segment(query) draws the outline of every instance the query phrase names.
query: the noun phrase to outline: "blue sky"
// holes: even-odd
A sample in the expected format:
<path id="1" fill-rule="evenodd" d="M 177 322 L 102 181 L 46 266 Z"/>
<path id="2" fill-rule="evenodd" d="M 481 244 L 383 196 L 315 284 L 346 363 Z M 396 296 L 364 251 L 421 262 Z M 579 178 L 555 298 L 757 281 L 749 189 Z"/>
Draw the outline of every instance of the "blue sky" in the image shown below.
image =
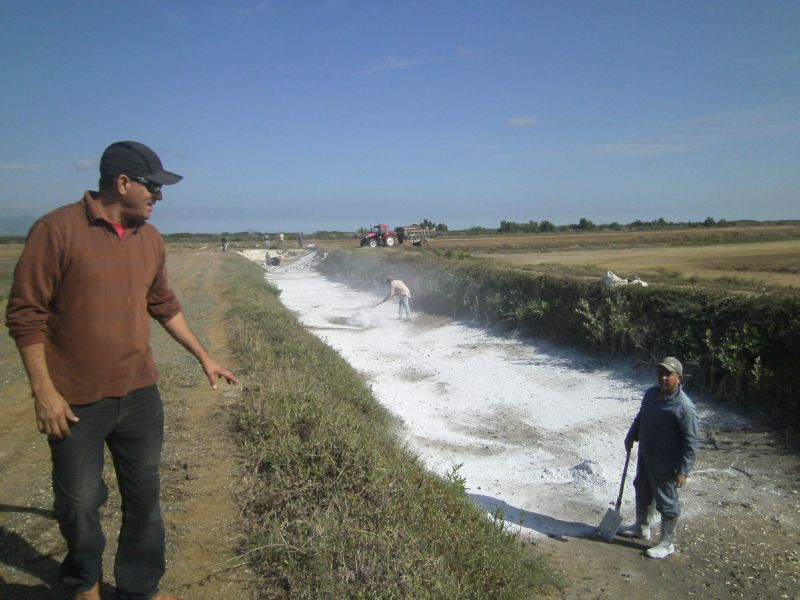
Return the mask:
<path id="1" fill-rule="evenodd" d="M 396 226 L 427 218 L 457 228 L 479 225 L 495 227 L 503 220 L 575 223 L 583 216 L 598 223 L 663 217 L 669 220 L 800 218 L 800 1 L 631 2 L 425 1 L 196 1 L 0 0 L 0 216 L 37 215 L 79 198 L 84 189 L 96 189 L 99 156 L 108 144 L 125 138 L 144 142 L 158 152 L 166 168 L 185 176 L 184 181 L 167 189 L 151 221 L 164 232 L 201 231 L 356 229 L 380 221 Z"/>

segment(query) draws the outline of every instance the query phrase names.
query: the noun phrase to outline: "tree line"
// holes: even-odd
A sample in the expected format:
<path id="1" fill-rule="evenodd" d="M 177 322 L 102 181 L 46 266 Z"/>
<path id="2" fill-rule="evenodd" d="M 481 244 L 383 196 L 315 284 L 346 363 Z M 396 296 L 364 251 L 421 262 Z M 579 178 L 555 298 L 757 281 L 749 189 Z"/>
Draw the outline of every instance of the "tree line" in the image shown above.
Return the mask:
<path id="1" fill-rule="evenodd" d="M 800 221 L 794 220 L 760 221 L 743 219 L 737 220 L 716 219 L 708 217 L 702 221 L 668 221 L 663 218 L 658 218 L 651 221 L 645 221 L 637 219 L 627 224 L 621 224 L 615 221 L 610 223 L 597 224 L 586 218 L 580 218 L 577 223 L 561 225 L 555 225 L 547 219 L 539 222 L 531 220 L 527 222 L 501 221 L 498 229 L 494 230 L 489 228 L 477 227 L 469 228 L 466 232 L 483 233 L 489 233 L 495 231 L 499 233 L 537 233 L 573 231 L 591 231 L 602 230 L 611 231 L 634 230 L 648 230 L 678 228 L 695 228 L 730 227 L 778 225 L 797 225 Z"/>

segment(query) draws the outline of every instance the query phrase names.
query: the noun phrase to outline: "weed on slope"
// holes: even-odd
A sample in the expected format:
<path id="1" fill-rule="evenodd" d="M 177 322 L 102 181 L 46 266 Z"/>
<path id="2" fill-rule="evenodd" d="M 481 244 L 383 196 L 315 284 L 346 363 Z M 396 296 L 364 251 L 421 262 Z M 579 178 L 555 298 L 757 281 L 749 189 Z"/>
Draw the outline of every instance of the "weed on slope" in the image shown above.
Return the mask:
<path id="1" fill-rule="evenodd" d="M 263 583 L 262 598 L 527 598 L 556 589 L 559 581 L 530 545 L 504 530 L 501 520 L 491 521 L 468 500 L 455 468 L 447 481 L 427 472 L 418 460 L 398 444 L 391 416 L 376 402 L 363 380 L 339 355 L 302 328 L 278 300 L 278 292 L 263 280 L 263 273 L 255 265 L 232 257 L 228 285 L 234 309 L 229 316 L 230 334 L 244 382 L 243 404 L 239 418 L 248 467 L 247 491 L 242 503 L 250 542 L 243 554 Z"/>

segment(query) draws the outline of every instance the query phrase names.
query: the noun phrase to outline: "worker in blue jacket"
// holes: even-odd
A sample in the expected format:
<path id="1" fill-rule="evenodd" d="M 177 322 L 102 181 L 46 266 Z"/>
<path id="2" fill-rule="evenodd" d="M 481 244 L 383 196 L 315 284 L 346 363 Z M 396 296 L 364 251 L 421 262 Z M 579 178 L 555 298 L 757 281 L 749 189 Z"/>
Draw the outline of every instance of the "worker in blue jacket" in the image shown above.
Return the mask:
<path id="1" fill-rule="evenodd" d="M 649 388 L 645 393 L 639 410 L 625 438 L 625 449 L 630 451 L 635 441 L 639 442 L 637 469 L 634 485 L 636 496 L 636 523 L 619 531 L 623 535 L 643 539 L 650 539 L 650 529 L 657 510 L 661 515 L 661 538 L 658 544 L 648 549 L 645 553 L 650 558 L 664 558 L 674 552 L 675 533 L 680 512 L 678 489 L 684 486 L 688 476 L 694 465 L 698 447 L 698 416 L 693 403 L 682 389 L 683 367 L 679 360 L 673 357 L 666 357 L 658 365 L 658 385 Z"/>

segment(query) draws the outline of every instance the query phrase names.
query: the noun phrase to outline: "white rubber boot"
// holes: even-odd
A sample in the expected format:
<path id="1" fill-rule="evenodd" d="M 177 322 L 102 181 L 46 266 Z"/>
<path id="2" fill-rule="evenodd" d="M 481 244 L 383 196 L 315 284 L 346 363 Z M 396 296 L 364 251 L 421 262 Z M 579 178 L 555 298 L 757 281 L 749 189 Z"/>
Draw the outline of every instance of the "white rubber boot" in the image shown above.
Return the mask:
<path id="1" fill-rule="evenodd" d="M 660 542 L 655 546 L 645 551 L 645 555 L 651 558 L 657 558 L 662 559 L 674 553 L 675 549 L 674 545 L 676 528 L 678 519 L 674 518 L 669 519 L 662 516 L 662 534 Z"/>
<path id="2" fill-rule="evenodd" d="M 655 516 L 655 503 L 652 503 L 643 510 L 637 507 L 637 516 L 635 524 L 620 528 L 619 535 L 623 537 L 646 540 L 650 540 L 651 536 L 651 526 Z"/>

